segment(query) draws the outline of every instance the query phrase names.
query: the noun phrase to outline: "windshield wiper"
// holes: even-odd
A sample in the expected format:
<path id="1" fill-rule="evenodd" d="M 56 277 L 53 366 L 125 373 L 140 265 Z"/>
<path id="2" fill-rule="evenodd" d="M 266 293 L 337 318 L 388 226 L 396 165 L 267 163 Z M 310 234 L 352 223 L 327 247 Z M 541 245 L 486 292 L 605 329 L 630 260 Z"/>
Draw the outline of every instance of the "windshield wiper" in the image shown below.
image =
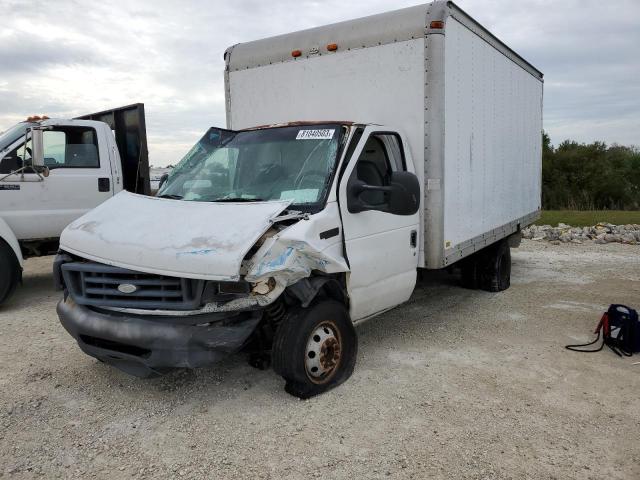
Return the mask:
<path id="1" fill-rule="evenodd" d="M 264 199 L 260 198 L 251 198 L 237 197 L 233 197 L 231 198 L 223 198 L 212 200 L 209 201 L 214 202 L 258 202 L 265 201 Z"/>
<path id="2" fill-rule="evenodd" d="M 157 198 L 164 198 L 180 200 L 184 197 L 180 195 L 170 194 L 165 194 L 157 196 Z"/>

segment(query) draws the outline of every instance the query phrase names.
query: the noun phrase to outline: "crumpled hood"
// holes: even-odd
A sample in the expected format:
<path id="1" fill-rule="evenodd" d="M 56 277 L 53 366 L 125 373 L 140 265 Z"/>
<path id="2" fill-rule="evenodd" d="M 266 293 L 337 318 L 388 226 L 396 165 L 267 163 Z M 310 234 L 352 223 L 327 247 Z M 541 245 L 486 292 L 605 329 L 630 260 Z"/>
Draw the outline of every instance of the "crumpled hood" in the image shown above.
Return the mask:
<path id="1" fill-rule="evenodd" d="M 219 203 L 171 200 L 133 194 L 128 192 L 121 192 L 69 225 L 61 234 L 60 245 L 63 250 L 97 262 L 143 272 L 172 276 L 211 280 L 225 280 L 234 281 L 239 279 L 241 262 L 249 250 L 270 226 L 273 219 L 286 209 L 290 201 Z"/>

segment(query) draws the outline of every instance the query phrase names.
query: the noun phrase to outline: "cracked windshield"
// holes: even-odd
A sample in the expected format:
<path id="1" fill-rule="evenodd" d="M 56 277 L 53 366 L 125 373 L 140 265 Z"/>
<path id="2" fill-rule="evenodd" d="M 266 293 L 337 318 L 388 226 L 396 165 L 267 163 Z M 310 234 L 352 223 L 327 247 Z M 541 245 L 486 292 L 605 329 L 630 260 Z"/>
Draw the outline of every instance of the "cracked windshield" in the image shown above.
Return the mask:
<path id="1" fill-rule="evenodd" d="M 306 126 L 284 127 L 238 132 L 211 128 L 171 172 L 167 181 L 158 193 L 158 197 L 199 201 L 223 202 L 240 201 L 291 200 L 294 205 L 314 204 L 322 201 L 336 163 L 336 158 L 342 127 L 336 124 Z"/>

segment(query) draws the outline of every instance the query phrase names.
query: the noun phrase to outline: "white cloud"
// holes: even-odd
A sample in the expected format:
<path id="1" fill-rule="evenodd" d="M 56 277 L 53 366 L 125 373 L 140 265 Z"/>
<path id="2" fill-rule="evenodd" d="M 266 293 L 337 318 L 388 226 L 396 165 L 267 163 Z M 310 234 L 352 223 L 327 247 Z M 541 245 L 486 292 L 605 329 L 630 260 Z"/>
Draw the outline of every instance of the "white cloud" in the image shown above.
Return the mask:
<path id="1" fill-rule="evenodd" d="M 175 162 L 210 125 L 225 126 L 222 54 L 228 45 L 408 6 L 416 1 L 313 1 L 309 0 L 270 2 L 243 0 L 232 2 L 197 0 L 188 1 L 168 0 L 137 2 L 118 0 L 88 3 L 73 0 L 31 1 L 27 7 L 20 0 L 0 0 L 5 20 L 0 36 L 0 131 L 31 114 L 76 115 L 136 102 L 145 102 L 151 161 L 155 166 Z M 584 0 L 514 2 L 509 0 L 460 0 L 459 5 L 545 73 L 545 126 L 555 144 L 568 137 L 582 141 L 598 140 L 640 145 L 640 63 L 636 48 L 640 43 L 640 2 L 629 0 L 607 2 Z"/>

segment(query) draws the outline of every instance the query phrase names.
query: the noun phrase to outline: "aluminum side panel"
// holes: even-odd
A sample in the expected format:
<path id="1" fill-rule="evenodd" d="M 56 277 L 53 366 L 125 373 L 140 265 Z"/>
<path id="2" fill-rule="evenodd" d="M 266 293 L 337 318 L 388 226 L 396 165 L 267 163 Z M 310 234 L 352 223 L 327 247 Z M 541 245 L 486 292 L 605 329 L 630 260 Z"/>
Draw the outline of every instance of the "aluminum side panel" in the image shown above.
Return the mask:
<path id="1" fill-rule="evenodd" d="M 446 25 L 445 46 L 445 78 L 444 195 L 444 247 L 446 256 L 460 245 L 517 219 L 521 219 L 540 209 L 541 171 L 542 81 L 532 75 L 450 16 Z"/>

